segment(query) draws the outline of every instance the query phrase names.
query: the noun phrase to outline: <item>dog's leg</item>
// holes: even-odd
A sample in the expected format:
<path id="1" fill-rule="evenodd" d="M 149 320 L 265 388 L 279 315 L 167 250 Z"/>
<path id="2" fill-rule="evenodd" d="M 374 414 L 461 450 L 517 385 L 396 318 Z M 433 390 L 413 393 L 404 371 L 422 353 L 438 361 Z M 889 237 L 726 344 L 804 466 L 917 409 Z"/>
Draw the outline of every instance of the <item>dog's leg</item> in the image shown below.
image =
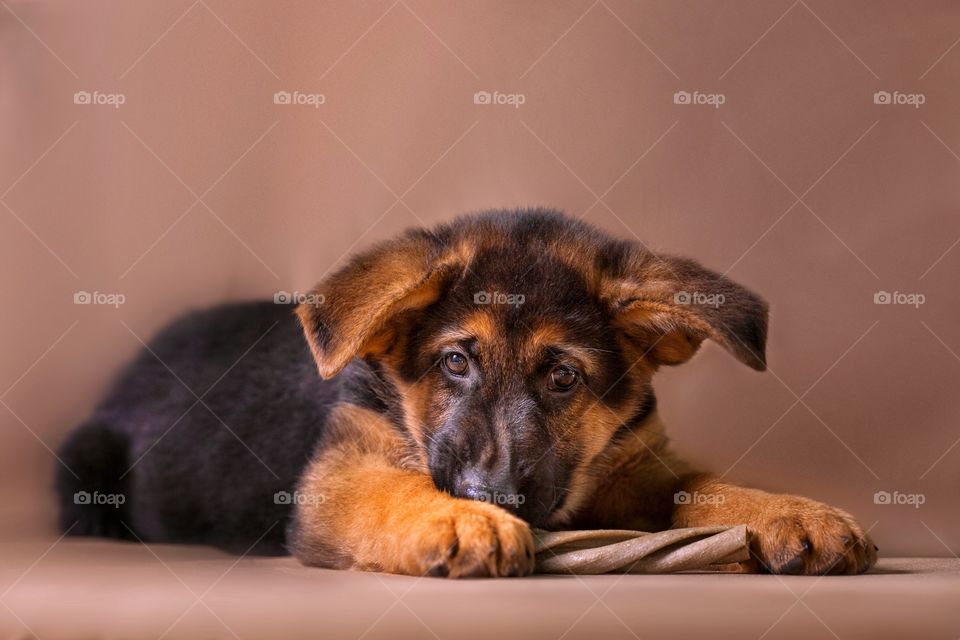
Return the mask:
<path id="1" fill-rule="evenodd" d="M 437 490 L 428 474 L 399 467 L 401 446 L 381 415 L 356 407 L 339 407 L 331 421 L 331 437 L 308 467 L 298 489 L 296 513 L 290 536 L 291 551 L 305 564 L 409 574 L 457 577 L 476 576 L 509 576 L 530 574 L 533 567 L 533 539 L 527 524 L 495 505 L 455 498 Z"/>
<path id="2" fill-rule="evenodd" d="M 841 510 L 813 500 L 797 496 L 774 494 L 729 484 L 714 476 L 704 474 L 690 476 L 681 480 L 675 499 L 672 521 L 674 527 L 747 524 L 751 539 L 751 562 L 745 565 L 746 570 L 759 569 L 781 574 L 853 574 L 865 572 L 876 562 L 877 550 L 870 538 L 851 515 Z"/>

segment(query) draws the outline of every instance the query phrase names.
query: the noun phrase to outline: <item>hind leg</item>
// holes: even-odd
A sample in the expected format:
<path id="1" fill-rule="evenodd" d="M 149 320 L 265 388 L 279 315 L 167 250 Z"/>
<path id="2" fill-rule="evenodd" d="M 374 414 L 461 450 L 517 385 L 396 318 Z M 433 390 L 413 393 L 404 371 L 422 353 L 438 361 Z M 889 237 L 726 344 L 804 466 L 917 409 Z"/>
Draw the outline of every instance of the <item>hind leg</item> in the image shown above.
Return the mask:
<path id="1" fill-rule="evenodd" d="M 92 420 L 75 429 L 60 448 L 59 455 L 64 464 L 58 463 L 55 482 L 60 504 L 59 523 L 61 531 L 78 536 L 94 536 L 135 539 L 124 523 L 128 521 L 129 477 L 123 478 L 128 466 L 128 437 L 103 422 Z"/>

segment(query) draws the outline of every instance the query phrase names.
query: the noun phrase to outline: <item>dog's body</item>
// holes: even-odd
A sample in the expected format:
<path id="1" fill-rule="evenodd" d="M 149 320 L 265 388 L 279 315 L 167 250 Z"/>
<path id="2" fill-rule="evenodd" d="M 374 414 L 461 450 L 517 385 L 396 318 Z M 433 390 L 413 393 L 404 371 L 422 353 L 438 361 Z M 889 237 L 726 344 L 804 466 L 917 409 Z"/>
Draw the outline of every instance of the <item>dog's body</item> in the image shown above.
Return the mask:
<path id="1" fill-rule="evenodd" d="M 327 416 L 339 398 L 344 379 L 321 381 L 292 306 L 263 302 L 231 305 L 191 314 L 164 330 L 126 370 L 102 404 L 65 444 L 62 456 L 67 468 L 59 468 L 62 525 L 76 534 L 88 533 L 144 540 L 212 544 L 241 554 L 256 543 L 254 553 L 285 554 L 284 537 L 291 504 L 274 498 L 277 491 L 291 494 L 320 437 Z M 123 505 L 93 504 L 93 492 L 125 495 Z M 74 504 L 74 492 L 85 491 L 91 495 L 91 504 Z"/>
<path id="2" fill-rule="evenodd" d="M 414 231 L 368 251 L 326 280 L 297 308 L 298 324 L 289 305 L 239 304 L 188 317 L 167 330 L 134 363 L 99 410 L 66 441 L 59 481 L 62 526 L 74 534 L 213 544 L 236 552 L 279 553 L 290 550 L 307 564 L 435 575 L 522 575 L 533 569 L 530 527 L 663 529 L 673 526 L 747 523 L 755 559 L 743 567 L 787 573 L 864 572 L 876 559 L 874 545 L 848 514 L 811 500 L 740 488 L 689 468 L 669 448 L 649 381 L 656 368 L 687 361 L 706 337 L 716 341 L 753 369 L 765 367 L 766 304 L 744 288 L 685 259 L 660 256 L 547 210 L 476 215 L 430 231 Z M 121 506 L 73 499 L 83 493 L 124 494 Z M 690 303 L 689 295 L 707 296 L 708 304 Z"/>

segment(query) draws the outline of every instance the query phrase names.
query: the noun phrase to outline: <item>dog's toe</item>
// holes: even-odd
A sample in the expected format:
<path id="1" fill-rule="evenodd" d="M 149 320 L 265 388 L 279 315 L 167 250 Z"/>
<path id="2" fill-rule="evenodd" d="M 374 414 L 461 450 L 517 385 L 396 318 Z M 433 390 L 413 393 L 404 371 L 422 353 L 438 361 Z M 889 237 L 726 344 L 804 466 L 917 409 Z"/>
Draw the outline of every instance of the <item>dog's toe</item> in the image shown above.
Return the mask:
<path id="1" fill-rule="evenodd" d="M 776 508 L 769 511 L 774 516 L 759 520 L 750 526 L 752 538 L 751 552 L 760 569 L 776 574 L 797 575 L 854 574 L 868 570 L 876 561 L 876 549 L 869 537 L 849 515 L 838 509 L 805 498 L 789 497 L 778 500 Z"/>

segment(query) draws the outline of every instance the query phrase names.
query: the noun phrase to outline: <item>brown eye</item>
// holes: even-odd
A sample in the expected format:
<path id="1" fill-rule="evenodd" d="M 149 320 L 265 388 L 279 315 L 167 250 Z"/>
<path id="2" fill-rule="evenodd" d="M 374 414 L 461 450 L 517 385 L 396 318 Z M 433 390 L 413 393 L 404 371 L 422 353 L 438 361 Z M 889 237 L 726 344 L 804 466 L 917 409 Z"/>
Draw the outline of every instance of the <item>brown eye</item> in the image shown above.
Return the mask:
<path id="1" fill-rule="evenodd" d="M 444 366 L 448 372 L 459 377 L 465 375 L 468 369 L 468 360 L 462 353 L 453 352 L 446 355 L 443 360 Z"/>
<path id="2" fill-rule="evenodd" d="M 567 366 L 559 366 L 550 371 L 549 388 L 555 391 L 568 391 L 576 385 L 579 377 L 577 371 Z"/>

